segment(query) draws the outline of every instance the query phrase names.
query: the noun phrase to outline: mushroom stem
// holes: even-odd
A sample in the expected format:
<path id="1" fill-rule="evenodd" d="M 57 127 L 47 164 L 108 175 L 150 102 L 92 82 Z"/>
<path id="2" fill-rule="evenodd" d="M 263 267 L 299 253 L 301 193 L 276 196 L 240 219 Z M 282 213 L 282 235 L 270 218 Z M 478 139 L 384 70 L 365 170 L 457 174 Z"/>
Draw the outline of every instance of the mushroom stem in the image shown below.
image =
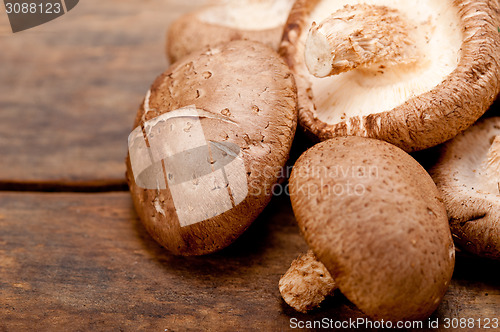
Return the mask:
<path id="1" fill-rule="evenodd" d="M 279 282 L 279 290 L 285 302 L 297 311 L 305 313 L 319 306 L 326 296 L 333 294 L 334 290 L 338 288 L 330 274 L 324 265 L 318 261 L 313 252 L 310 250 L 305 254 L 300 256 L 292 262 L 291 266 L 287 272 L 282 277 Z"/>
<path id="2" fill-rule="evenodd" d="M 360 4 L 353 6 L 347 5 L 343 8 L 333 13 L 318 25 L 313 21 L 305 46 L 305 61 L 310 73 L 318 77 L 326 77 L 362 67 L 369 67 L 376 64 L 389 66 L 404 63 L 410 63 L 416 60 L 414 42 L 410 37 L 410 28 L 403 14 L 397 10 L 384 6 Z"/>
<path id="3" fill-rule="evenodd" d="M 490 182 L 497 185 L 498 193 L 500 193 L 500 134 L 492 139 L 492 143 L 490 147 L 487 155 L 486 164 L 486 175 L 488 182 Z"/>

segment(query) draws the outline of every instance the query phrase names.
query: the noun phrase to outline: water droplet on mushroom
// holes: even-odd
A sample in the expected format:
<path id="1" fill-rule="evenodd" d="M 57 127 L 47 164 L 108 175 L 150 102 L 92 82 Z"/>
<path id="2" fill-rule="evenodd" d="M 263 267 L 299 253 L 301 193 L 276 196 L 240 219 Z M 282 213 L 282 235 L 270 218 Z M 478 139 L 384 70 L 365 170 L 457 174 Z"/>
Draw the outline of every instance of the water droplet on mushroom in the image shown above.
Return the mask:
<path id="1" fill-rule="evenodd" d="M 221 113 L 222 114 L 225 116 L 229 116 L 227 117 L 231 116 L 231 113 L 229 109 L 227 108 L 226 108 L 222 110 Z"/>
<path id="2" fill-rule="evenodd" d="M 206 71 L 202 74 L 204 79 L 209 79 L 212 75 L 213 74 L 209 71 Z"/>
<path id="3" fill-rule="evenodd" d="M 187 122 L 186 126 L 183 130 L 185 131 L 183 132 L 189 132 L 192 127 L 192 123 L 191 122 Z"/>
<path id="4" fill-rule="evenodd" d="M 256 112 L 256 113 L 260 112 L 260 110 L 258 106 L 254 105 L 252 107 L 252 111 Z"/>

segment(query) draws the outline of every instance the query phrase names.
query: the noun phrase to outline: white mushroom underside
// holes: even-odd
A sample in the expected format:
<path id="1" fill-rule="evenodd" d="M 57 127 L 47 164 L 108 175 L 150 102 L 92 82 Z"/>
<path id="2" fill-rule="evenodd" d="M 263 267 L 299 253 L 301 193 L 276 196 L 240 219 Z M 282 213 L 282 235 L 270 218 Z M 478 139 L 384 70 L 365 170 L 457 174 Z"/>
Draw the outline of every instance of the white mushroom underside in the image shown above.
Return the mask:
<path id="1" fill-rule="evenodd" d="M 313 21 L 319 23 L 335 11 L 341 9 L 345 4 L 354 5 L 361 3 L 385 6 L 399 10 L 411 21 L 409 25 L 413 27 L 411 37 L 416 41 L 419 54 L 419 59 L 415 64 L 390 66 L 381 69 L 379 64 L 369 69 L 359 69 L 326 78 L 317 78 L 310 74 L 317 116 L 321 121 L 332 124 L 343 121 L 347 117 L 368 115 L 388 111 L 400 105 L 409 99 L 431 90 L 440 83 L 457 67 L 460 57 L 460 50 L 463 38 L 458 11 L 451 0 L 419 0 L 411 1 L 389 0 L 324 0 L 319 3 L 310 16 L 309 27 Z M 305 44 L 307 32 L 302 35 L 301 43 Z"/>
<path id="2" fill-rule="evenodd" d="M 229 0 L 221 2 L 223 4 L 207 8 L 197 16 L 201 21 L 212 24 L 217 25 L 244 30 L 251 30 L 255 31 L 276 28 L 285 24 L 290 10 L 294 0 Z"/>
<path id="3" fill-rule="evenodd" d="M 453 179 L 460 190 L 483 197 L 494 195 L 497 201 L 500 194 L 497 173 L 500 169 L 487 169 L 488 163 L 488 154 L 492 146 L 493 141 L 496 136 L 500 136 L 500 121 L 488 121 L 485 126 L 477 127 L 472 127 L 462 135 L 455 138 L 452 142 L 452 150 L 457 154 L 453 158 L 449 167 L 456 171 L 453 174 Z"/>

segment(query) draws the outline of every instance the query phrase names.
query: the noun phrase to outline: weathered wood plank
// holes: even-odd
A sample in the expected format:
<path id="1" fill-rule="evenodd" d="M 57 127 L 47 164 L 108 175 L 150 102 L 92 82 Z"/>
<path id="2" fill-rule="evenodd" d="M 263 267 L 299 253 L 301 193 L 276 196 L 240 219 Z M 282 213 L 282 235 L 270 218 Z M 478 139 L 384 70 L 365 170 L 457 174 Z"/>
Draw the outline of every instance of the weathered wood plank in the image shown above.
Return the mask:
<path id="1" fill-rule="evenodd" d="M 284 197 L 274 198 L 271 204 L 246 234 L 230 247 L 219 253 L 202 257 L 177 257 L 170 255 L 151 239 L 136 218 L 128 193 L 90 194 L 31 194 L 3 193 L 0 197 L 0 330 L 10 331 L 37 330 L 118 330 L 134 331 L 147 328 L 157 331 L 211 330 L 216 331 L 255 330 L 268 331 L 289 329 L 290 319 L 309 320 L 332 319 L 337 321 L 364 316 L 341 295 L 329 299 L 321 309 L 308 315 L 296 313 L 281 300 L 277 285 L 279 279 L 294 258 L 306 249 L 306 245 L 298 233 L 288 199 Z M 458 259 L 455 276 L 449 291 L 433 318 L 481 318 L 498 316 L 500 305 L 500 265 L 494 262 L 462 257 Z"/>
<path id="2" fill-rule="evenodd" d="M 199 0 L 187 2 L 183 1 L 85 0 L 67 14 L 41 26 L 15 34 L 11 33 L 6 13 L 0 14 L 0 189 L 28 188 L 35 183 L 39 186 L 56 187 L 60 185 L 66 188 L 110 186 L 115 188 L 124 183 L 124 162 L 127 146 L 127 139 L 138 106 L 155 77 L 166 69 L 167 63 L 164 51 L 167 26 L 178 16 L 203 2 Z"/>

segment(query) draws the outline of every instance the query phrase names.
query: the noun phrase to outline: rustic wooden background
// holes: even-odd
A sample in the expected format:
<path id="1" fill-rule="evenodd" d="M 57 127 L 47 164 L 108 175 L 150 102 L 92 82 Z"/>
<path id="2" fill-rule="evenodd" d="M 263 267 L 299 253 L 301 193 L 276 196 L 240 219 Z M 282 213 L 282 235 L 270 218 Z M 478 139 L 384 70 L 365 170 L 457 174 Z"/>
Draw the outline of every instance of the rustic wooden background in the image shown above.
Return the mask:
<path id="1" fill-rule="evenodd" d="M 202 1 L 124 0 L 85 0 L 67 14 L 47 24 L 15 34 L 11 33 L 7 15 L 0 11 L 0 150 L 2 154 L 0 161 L 0 182 L 3 188 L 14 189 L 40 187 L 49 188 L 100 187 L 124 188 L 124 158 L 127 147 L 127 141 L 137 109 L 154 78 L 165 70 L 168 64 L 164 53 L 166 29 L 171 21 Z"/>
<path id="2" fill-rule="evenodd" d="M 124 180 L 126 144 L 136 110 L 150 84 L 167 66 L 164 54 L 165 31 L 170 21 L 204 1 L 114 0 L 85 0 L 69 13 L 50 23 L 16 34 L 10 32 L 6 14 L 0 13 L 0 331 L 51 330 L 189 331 L 288 330 L 290 319 L 313 320 L 325 317 L 340 320 L 365 316 L 340 294 L 328 299 L 322 308 L 308 315 L 296 313 L 281 300 L 277 286 L 278 280 L 295 257 L 307 248 L 299 234 L 287 197 L 276 197 L 246 234 L 233 245 L 219 253 L 202 257 L 177 257 L 170 255 L 151 239 L 137 219 Z M 500 317 L 500 263 L 459 255 L 453 281 L 443 302 L 432 318 L 487 318 Z"/>

